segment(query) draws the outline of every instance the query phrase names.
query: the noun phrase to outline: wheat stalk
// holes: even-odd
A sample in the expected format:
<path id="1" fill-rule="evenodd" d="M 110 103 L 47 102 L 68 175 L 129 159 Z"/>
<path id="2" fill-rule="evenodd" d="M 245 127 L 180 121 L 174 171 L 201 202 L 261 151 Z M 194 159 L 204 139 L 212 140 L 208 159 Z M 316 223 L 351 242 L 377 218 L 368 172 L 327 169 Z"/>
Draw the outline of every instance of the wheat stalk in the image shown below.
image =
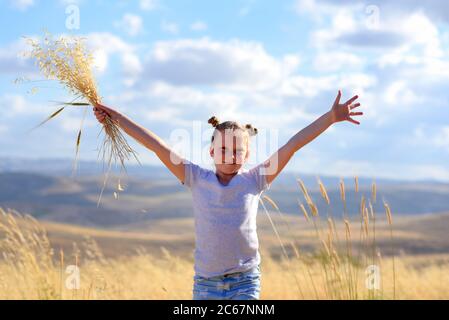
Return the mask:
<path id="1" fill-rule="evenodd" d="M 98 92 L 96 81 L 92 72 L 93 56 L 91 52 L 86 48 L 83 38 L 77 37 L 62 37 L 55 39 L 47 32 L 41 40 L 26 38 L 32 50 L 26 54 L 33 59 L 43 75 L 50 80 L 56 80 L 71 93 L 77 98 L 83 98 L 87 100 L 89 105 L 95 106 L 101 103 L 101 98 Z M 101 154 L 103 162 L 108 164 L 108 171 L 112 163 L 119 164 L 123 170 L 126 170 L 124 163 L 134 157 L 140 164 L 137 154 L 129 144 L 120 130 L 118 123 L 107 116 L 103 124 L 102 131 L 105 135 L 99 150 L 99 157 Z M 65 107 L 62 107 L 41 123 L 39 126 L 61 113 Z M 77 135 L 76 150 L 76 156 L 77 158 L 81 137 L 81 129 Z M 86 105 L 86 103 L 74 102 L 62 103 L 66 106 L 75 106 Z M 100 200 L 105 186 L 105 182 L 100 196 Z"/>

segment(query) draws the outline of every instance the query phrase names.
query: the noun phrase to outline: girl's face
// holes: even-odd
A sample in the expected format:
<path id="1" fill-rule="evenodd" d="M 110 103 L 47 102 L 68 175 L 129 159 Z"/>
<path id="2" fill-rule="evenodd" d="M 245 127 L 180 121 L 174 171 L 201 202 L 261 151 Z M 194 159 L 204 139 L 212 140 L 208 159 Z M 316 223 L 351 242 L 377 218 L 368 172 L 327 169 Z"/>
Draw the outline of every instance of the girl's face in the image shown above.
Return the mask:
<path id="1" fill-rule="evenodd" d="M 210 150 L 211 157 L 213 157 L 216 169 L 226 174 L 230 174 L 237 173 L 249 157 L 248 142 L 248 134 L 242 130 L 237 130 L 225 129 L 227 130 L 217 132 Z"/>

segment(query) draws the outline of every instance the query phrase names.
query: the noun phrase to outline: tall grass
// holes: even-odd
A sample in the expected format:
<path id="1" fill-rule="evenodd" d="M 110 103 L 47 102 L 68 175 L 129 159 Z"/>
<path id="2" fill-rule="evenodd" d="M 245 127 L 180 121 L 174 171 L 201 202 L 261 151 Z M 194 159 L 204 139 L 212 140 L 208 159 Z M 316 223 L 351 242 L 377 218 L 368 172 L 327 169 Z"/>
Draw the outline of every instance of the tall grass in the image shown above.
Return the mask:
<path id="1" fill-rule="evenodd" d="M 325 299 L 367 299 L 396 298 L 395 252 L 393 246 L 390 253 L 392 257 L 392 283 L 393 291 L 391 296 L 385 295 L 384 287 L 366 286 L 367 276 L 382 278 L 382 270 L 379 258 L 380 254 L 376 242 L 376 213 L 371 202 L 376 203 L 376 183 L 372 184 L 368 212 L 365 195 L 359 195 L 358 177 L 354 178 L 354 197 L 360 201 L 360 229 L 357 242 L 357 235 L 351 224 L 351 219 L 348 212 L 347 201 L 348 193 L 343 179 L 340 179 L 338 188 L 343 210 L 341 214 L 341 219 L 335 219 L 333 209 L 338 206 L 333 206 L 324 183 L 318 178 L 318 189 L 325 205 L 326 217 L 322 219 L 318 206 L 313 199 L 304 182 L 298 178 L 299 189 L 308 208 L 299 200 L 299 214 L 305 218 L 305 222 L 311 224 L 315 232 L 316 240 L 319 245 L 314 253 L 315 259 L 320 262 L 314 270 L 320 272 L 320 278 L 325 280 L 323 284 L 326 294 Z M 269 218 L 274 231 L 281 244 L 289 269 L 293 259 L 303 266 L 309 276 L 311 285 L 316 288 L 315 282 L 311 276 L 310 267 L 307 263 L 307 257 L 299 254 L 300 250 L 295 250 L 295 256 L 288 256 L 284 247 L 282 237 L 277 230 L 263 201 L 268 201 L 278 214 L 282 215 L 278 205 L 269 196 L 264 196 L 261 200 L 263 209 Z M 393 228 L 390 207 L 384 202 L 385 209 L 390 231 L 390 242 L 393 243 Z M 379 268 L 380 274 L 365 274 L 371 265 Z M 301 297 L 304 294 L 299 289 Z M 322 220 L 328 221 L 324 225 Z"/>
<path id="2" fill-rule="evenodd" d="M 262 266 L 262 299 L 398 299 L 449 298 L 449 255 L 434 261 L 432 257 L 395 257 L 392 211 L 384 200 L 385 215 L 379 216 L 375 213 L 376 189 L 374 184 L 369 198 L 359 189 L 355 178 L 356 187 L 354 194 L 340 187 L 340 202 L 354 196 L 359 200 L 359 228 L 349 219 L 354 216 L 343 214 L 342 219 L 335 219 L 333 201 L 322 182 L 318 180 L 318 193 L 324 200 L 325 208 L 318 207 L 302 180 L 298 181 L 300 194 L 307 207 L 299 199 L 297 216 L 287 217 L 268 195 L 261 198 L 262 205 L 281 249 L 281 258 L 272 256 L 275 249 L 266 250 L 261 242 Z M 72 250 L 65 251 L 52 245 L 43 225 L 29 215 L 24 215 L 10 209 L 0 210 L 0 299 L 192 299 L 193 257 L 186 259 L 177 257 L 162 247 L 160 254 L 147 252 L 141 248 L 112 258 L 104 256 L 100 247 L 93 238 L 85 237 L 81 243 L 73 243 Z M 380 222 L 388 226 L 391 249 L 388 255 L 382 257 L 376 244 L 377 234 L 376 229 Z M 379 289 L 367 287 L 367 268 L 371 265 L 379 266 L 381 273 L 381 285 Z M 297 228 L 308 224 L 315 243 L 313 249 L 302 247 Z M 74 266 L 80 270 L 79 288 L 69 288 L 68 278 L 73 274 Z M 321 210 L 326 212 L 326 217 L 321 217 Z"/>

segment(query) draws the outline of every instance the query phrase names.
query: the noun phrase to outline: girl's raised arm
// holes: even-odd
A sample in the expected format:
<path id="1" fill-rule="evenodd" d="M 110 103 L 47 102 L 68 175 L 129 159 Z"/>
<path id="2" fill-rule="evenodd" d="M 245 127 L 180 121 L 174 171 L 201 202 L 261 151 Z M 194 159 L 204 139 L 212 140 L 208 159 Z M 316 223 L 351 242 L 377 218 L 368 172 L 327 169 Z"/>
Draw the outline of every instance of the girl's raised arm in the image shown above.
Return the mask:
<path id="1" fill-rule="evenodd" d="M 147 148 L 155 153 L 158 157 L 173 174 L 183 183 L 185 178 L 184 159 L 171 150 L 167 144 L 159 137 L 154 133 L 147 129 L 139 125 L 121 113 L 113 109 L 100 104 L 99 104 L 94 107 L 95 116 L 100 123 L 104 122 L 106 115 L 110 116 L 112 120 L 116 121 L 118 124 L 125 132 Z"/>
<path id="2" fill-rule="evenodd" d="M 346 120 L 355 124 L 359 124 L 361 123 L 351 118 L 353 116 L 363 115 L 363 112 L 351 112 L 352 109 L 360 106 L 360 103 L 353 103 L 358 97 L 357 95 L 340 105 L 341 91 L 339 91 L 331 109 L 308 126 L 297 133 L 283 146 L 262 164 L 265 168 L 266 181 L 270 184 L 283 169 L 294 154 L 305 145 L 312 141 L 334 123 Z"/>

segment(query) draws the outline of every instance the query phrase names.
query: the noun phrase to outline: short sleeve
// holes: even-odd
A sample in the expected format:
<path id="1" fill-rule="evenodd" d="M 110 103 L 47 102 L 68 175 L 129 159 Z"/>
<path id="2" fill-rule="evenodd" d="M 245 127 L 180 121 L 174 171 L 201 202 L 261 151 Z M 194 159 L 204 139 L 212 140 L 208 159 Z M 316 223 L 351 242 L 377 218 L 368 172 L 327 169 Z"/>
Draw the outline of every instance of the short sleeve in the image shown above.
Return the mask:
<path id="1" fill-rule="evenodd" d="M 184 163 L 185 174 L 184 181 L 182 184 L 190 188 L 195 185 L 201 172 L 201 167 L 193 163 L 188 160 L 185 160 Z"/>
<path id="2" fill-rule="evenodd" d="M 254 181 L 259 192 L 259 193 L 264 191 L 270 189 L 271 185 L 271 184 L 267 183 L 266 176 L 266 168 L 264 163 L 262 163 L 249 170 L 250 175 L 251 177 Z"/>

